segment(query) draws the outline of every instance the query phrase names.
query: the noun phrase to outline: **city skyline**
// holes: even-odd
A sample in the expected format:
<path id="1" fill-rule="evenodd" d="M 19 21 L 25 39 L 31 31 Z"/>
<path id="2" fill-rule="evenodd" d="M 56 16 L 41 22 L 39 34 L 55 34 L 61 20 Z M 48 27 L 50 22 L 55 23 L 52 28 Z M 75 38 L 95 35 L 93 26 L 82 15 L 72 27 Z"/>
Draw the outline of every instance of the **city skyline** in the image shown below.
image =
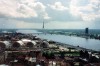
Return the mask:
<path id="1" fill-rule="evenodd" d="M 45 28 L 48 29 L 85 29 L 87 27 L 90 29 L 100 29 L 99 25 L 100 23 L 100 0 L 0 0 L 0 6 L 1 4 L 0 11 L 0 28 L 31 28 L 35 29 L 33 28 L 41 29 L 43 24 L 43 20 L 45 23 Z"/>

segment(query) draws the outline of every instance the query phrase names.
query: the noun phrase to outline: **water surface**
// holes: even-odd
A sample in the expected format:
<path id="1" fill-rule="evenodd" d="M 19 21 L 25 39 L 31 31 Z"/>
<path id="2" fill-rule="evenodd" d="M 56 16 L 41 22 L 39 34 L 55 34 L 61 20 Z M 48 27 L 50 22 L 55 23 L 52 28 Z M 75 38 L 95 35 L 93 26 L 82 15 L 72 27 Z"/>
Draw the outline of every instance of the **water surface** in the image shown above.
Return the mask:
<path id="1" fill-rule="evenodd" d="M 85 48 L 94 50 L 99 51 L 100 51 L 100 40 L 92 39 L 88 39 L 79 37 L 71 36 L 60 35 L 52 34 L 54 35 L 48 34 L 38 34 L 40 35 L 36 34 L 38 37 L 45 39 L 52 40 L 63 43 L 68 44 L 75 46 L 79 46 Z"/>
<path id="2" fill-rule="evenodd" d="M 41 38 L 45 39 L 52 40 L 63 43 L 75 46 L 79 46 L 85 48 L 94 50 L 99 51 L 100 51 L 100 40 L 92 39 L 88 39 L 79 37 L 71 36 L 61 35 L 51 34 L 53 35 L 49 34 L 44 34 L 40 32 L 39 32 L 36 30 L 19 30 L 16 32 L 27 33 L 33 33 L 33 35 L 36 35 Z M 38 33 L 40 34 L 37 34 Z"/>

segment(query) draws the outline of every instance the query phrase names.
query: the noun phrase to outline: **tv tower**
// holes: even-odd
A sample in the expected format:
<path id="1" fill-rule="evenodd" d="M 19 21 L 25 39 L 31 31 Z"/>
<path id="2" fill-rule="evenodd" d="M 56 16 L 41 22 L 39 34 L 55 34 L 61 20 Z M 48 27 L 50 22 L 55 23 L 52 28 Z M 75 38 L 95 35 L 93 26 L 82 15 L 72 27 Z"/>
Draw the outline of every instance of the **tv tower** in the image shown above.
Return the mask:
<path id="1" fill-rule="evenodd" d="M 42 27 L 44 30 L 44 20 L 43 23 L 43 27 Z"/>
<path id="2" fill-rule="evenodd" d="M 44 24 L 44 20 L 43 22 L 43 27 L 42 25 L 43 34 L 45 34 L 45 32 L 44 27 L 45 29 Z"/>

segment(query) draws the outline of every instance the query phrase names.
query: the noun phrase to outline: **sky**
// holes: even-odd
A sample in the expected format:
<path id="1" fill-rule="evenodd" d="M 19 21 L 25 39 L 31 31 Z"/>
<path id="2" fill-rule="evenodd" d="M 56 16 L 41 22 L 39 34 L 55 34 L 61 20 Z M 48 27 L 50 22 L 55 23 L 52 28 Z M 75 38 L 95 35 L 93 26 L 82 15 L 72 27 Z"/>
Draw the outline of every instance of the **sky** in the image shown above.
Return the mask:
<path id="1" fill-rule="evenodd" d="M 100 0 L 0 0 L 0 28 L 7 28 L 11 29 L 20 28 L 26 28 L 41 29 L 43 24 L 42 24 L 44 20 L 45 24 L 45 29 L 83 29 L 87 27 L 91 29 L 100 29 Z"/>

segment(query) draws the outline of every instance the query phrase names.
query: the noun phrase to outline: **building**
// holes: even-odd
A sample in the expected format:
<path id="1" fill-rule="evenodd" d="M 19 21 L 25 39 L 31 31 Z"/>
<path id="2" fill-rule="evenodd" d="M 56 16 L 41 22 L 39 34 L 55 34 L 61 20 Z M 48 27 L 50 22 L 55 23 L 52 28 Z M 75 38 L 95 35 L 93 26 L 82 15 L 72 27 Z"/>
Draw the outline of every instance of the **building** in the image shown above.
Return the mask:
<path id="1" fill-rule="evenodd" d="M 85 28 L 85 34 L 88 35 L 89 33 L 89 29 L 87 28 Z"/>

